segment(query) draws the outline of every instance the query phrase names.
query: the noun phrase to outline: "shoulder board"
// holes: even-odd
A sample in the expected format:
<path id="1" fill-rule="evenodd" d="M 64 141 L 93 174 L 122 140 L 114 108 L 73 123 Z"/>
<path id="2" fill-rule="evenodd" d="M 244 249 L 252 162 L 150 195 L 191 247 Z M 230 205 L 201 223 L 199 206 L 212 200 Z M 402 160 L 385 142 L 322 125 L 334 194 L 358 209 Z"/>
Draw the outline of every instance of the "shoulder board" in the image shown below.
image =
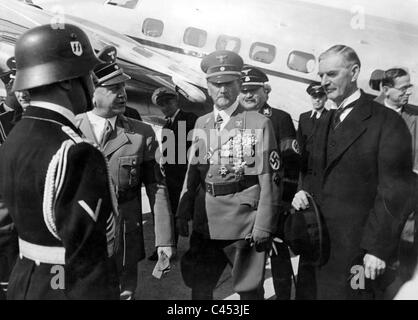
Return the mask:
<path id="1" fill-rule="evenodd" d="M 62 126 L 62 131 L 70 137 L 75 143 L 79 143 L 86 142 L 91 144 L 91 142 L 86 139 L 83 138 L 72 129 L 71 127 L 67 126 Z"/>

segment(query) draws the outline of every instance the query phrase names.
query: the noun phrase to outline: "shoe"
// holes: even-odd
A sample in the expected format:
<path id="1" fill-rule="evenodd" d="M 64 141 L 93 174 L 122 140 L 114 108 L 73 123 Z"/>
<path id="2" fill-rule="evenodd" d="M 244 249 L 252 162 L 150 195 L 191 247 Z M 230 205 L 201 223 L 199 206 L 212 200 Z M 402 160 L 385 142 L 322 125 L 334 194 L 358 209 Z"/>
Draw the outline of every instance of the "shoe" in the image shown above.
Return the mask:
<path id="1" fill-rule="evenodd" d="M 148 260 L 151 261 L 158 261 L 158 254 L 156 250 L 152 253 L 152 255 L 148 257 Z"/>

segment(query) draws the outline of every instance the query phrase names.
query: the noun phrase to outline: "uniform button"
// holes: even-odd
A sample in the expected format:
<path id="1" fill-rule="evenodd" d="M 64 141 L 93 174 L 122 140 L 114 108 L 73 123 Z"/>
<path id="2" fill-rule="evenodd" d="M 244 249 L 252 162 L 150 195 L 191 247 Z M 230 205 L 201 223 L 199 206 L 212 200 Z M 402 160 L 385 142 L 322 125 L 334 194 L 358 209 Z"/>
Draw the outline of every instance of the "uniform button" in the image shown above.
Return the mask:
<path id="1" fill-rule="evenodd" d="M 210 164 L 214 164 L 214 160 L 210 160 L 209 162 Z"/>
<path id="2" fill-rule="evenodd" d="M 212 178 L 213 176 L 213 175 L 209 173 L 207 176 L 209 177 L 207 178 Z"/>
<path id="3" fill-rule="evenodd" d="M 332 141 L 330 144 L 331 147 L 335 147 L 336 143 L 335 141 Z"/>

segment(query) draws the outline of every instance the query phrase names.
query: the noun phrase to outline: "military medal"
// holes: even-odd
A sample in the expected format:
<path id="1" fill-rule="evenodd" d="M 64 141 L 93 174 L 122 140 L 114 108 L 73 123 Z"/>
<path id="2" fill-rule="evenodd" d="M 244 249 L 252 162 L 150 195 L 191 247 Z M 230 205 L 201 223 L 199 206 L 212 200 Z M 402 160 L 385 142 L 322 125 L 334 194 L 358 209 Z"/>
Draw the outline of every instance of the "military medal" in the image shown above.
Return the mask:
<path id="1" fill-rule="evenodd" d="M 218 171 L 221 176 L 224 177 L 229 173 L 229 171 L 225 166 L 221 166 L 223 167 L 220 167 Z"/>

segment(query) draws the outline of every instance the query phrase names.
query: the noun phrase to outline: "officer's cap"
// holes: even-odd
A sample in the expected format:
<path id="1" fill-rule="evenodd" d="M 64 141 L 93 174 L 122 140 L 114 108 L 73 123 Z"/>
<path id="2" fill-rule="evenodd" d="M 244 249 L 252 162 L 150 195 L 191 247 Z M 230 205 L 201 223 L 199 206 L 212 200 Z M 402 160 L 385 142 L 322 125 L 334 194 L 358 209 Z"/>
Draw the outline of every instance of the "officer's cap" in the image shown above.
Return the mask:
<path id="1" fill-rule="evenodd" d="M 321 96 L 326 95 L 326 92 L 324 88 L 320 85 L 315 83 L 311 83 L 306 90 L 307 93 L 312 96 Z"/>
<path id="2" fill-rule="evenodd" d="M 154 105 L 158 105 L 158 101 L 163 97 L 170 97 L 170 96 L 178 98 L 178 94 L 174 91 L 168 88 L 164 87 L 160 87 L 153 92 L 151 100 Z"/>
<path id="3" fill-rule="evenodd" d="M 243 65 L 243 59 L 236 53 L 232 51 L 224 50 L 220 50 L 213 52 L 202 59 L 201 63 L 201 67 L 202 71 L 206 73 L 206 77 L 207 81 L 215 83 L 224 83 L 233 81 L 239 79 L 241 76 L 241 72 Z"/>
<path id="4" fill-rule="evenodd" d="M 95 68 L 94 73 L 97 78 L 96 86 L 109 86 L 124 82 L 132 78 L 124 73 L 122 68 L 116 63 L 117 52 L 115 47 L 108 45 L 101 50 L 97 57 L 105 63 L 100 64 Z"/>
<path id="5" fill-rule="evenodd" d="M 10 70 L 2 70 L 4 69 L 0 68 L 0 78 L 5 85 L 9 85 L 15 78 L 16 70 L 16 62 L 14 57 L 10 57 L 6 62 L 7 68 Z"/>
<path id="6" fill-rule="evenodd" d="M 255 87 L 264 86 L 265 83 L 269 81 L 268 77 L 267 76 L 264 72 L 257 68 L 245 65 L 242 70 L 242 86 L 247 88 L 251 87 Z"/>

